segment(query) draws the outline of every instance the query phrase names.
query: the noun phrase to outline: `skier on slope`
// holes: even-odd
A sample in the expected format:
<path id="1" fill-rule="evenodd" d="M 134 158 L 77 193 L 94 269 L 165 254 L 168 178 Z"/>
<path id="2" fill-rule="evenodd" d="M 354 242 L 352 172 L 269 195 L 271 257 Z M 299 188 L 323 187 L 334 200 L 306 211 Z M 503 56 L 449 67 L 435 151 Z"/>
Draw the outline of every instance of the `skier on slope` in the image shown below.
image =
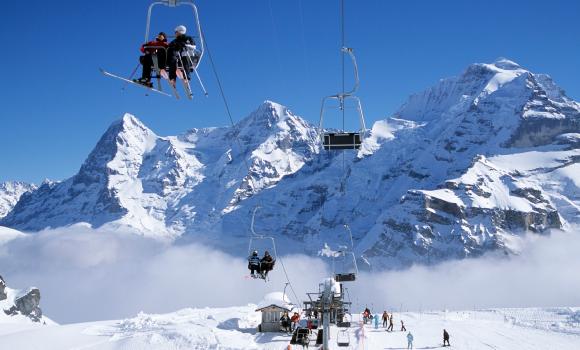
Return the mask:
<path id="1" fill-rule="evenodd" d="M 407 331 L 405 325 L 404 326 L 404 322 L 401 318 L 401 331 Z"/>
<path id="2" fill-rule="evenodd" d="M 260 275 L 260 259 L 256 250 L 254 250 L 251 255 L 248 259 L 248 268 L 251 272 L 251 277 L 256 277 L 259 273 Z"/>
<path id="3" fill-rule="evenodd" d="M 383 312 L 382 319 L 383 323 L 383 327 L 387 327 L 388 325 L 389 315 L 387 311 L 386 310 Z"/>
<path id="4" fill-rule="evenodd" d="M 393 331 L 394 323 L 393 318 L 393 314 L 391 313 L 389 320 L 389 328 L 388 326 L 387 331 Z"/>
<path id="5" fill-rule="evenodd" d="M 177 77 L 177 66 L 179 61 L 181 61 L 183 65 L 184 74 L 189 81 L 189 60 L 183 56 L 190 56 L 191 52 L 195 52 L 195 43 L 194 39 L 186 34 L 187 29 L 184 25 L 180 25 L 175 28 L 175 39 L 169 44 L 168 53 L 169 79 L 170 83 L 175 87 L 175 81 Z M 197 64 L 195 56 L 192 59 L 194 64 Z"/>
<path id="6" fill-rule="evenodd" d="M 366 307 L 363 313 L 363 318 L 364 324 L 366 324 L 372 319 L 372 315 L 370 309 L 367 307 Z"/>
<path id="7" fill-rule="evenodd" d="M 450 338 L 449 334 L 446 330 L 445 328 L 443 331 L 443 347 L 448 346 L 450 346 L 449 339 Z M 446 344 L 447 342 L 447 346 Z"/>
<path id="8" fill-rule="evenodd" d="M 164 32 L 160 32 L 154 40 L 146 43 L 141 46 L 140 50 L 144 55 L 140 56 L 139 60 L 142 65 L 142 74 L 141 78 L 134 80 L 137 83 L 150 87 L 152 87 L 151 80 L 151 73 L 154 60 L 154 55 L 157 60 L 159 69 L 164 70 L 166 66 L 166 50 L 168 46 L 167 41 L 167 37 Z"/>
<path id="9" fill-rule="evenodd" d="M 414 338 L 410 331 L 409 331 L 407 335 L 408 345 L 407 349 L 413 349 L 413 342 Z"/>

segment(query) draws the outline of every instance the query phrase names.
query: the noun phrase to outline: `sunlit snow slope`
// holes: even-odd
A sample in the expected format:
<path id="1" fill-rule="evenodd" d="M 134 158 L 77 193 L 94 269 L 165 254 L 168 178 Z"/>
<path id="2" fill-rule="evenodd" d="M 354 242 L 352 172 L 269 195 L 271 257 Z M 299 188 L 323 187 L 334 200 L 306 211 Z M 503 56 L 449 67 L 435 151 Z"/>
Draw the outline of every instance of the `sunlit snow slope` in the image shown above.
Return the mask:
<path id="1" fill-rule="evenodd" d="M 223 309 L 185 309 L 171 314 L 157 315 L 140 314 L 134 318 L 118 321 L 108 321 L 78 324 L 46 326 L 23 325 L 10 327 L 0 324 L 0 348 L 25 350 L 30 349 L 58 350 L 77 349 L 111 350 L 122 349 L 214 349 L 286 349 L 291 337 L 283 333 L 257 333 L 256 328 L 260 319 L 259 313 L 254 312 L 255 305 Z M 572 350 L 580 348 L 579 312 L 577 308 L 556 308 L 552 309 L 498 309 L 478 311 L 452 312 L 395 313 L 395 332 L 386 332 L 384 328 L 375 329 L 372 325 L 361 326 L 358 321 L 348 330 L 351 349 L 407 349 L 406 333 L 399 331 L 400 319 L 404 320 L 407 328 L 414 335 L 414 349 L 430 349 L 442 347 L 442 329 L 447 329 L 451 336 L 450 341 L 453 348 L 467 350 L 485 350 L 489 349 L 506 350 L 545 350 L 549 349 Z M 337 330 L 334 326 L 331 330 L 331 348 L 336 350 Z"/>

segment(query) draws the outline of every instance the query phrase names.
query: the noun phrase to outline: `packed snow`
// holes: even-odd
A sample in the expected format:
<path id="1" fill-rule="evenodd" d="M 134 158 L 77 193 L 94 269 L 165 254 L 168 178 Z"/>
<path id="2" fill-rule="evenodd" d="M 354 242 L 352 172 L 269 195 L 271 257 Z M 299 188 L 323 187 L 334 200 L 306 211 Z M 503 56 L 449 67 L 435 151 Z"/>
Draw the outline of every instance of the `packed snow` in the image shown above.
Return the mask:
<path id="1" fill-rule="evenodd" d="M 185 309 L 169 314 L 149 314 L 141 313 L 135 317 L 122 320 L 63 325 L 32 326 L 28 325 L 0 325 L 0 348 L 25 350 L 30 349 L 58 350 L 77 349 L 111 350 L 120 349 L 277 349 L 287 349 L 291 337 L 285 333 L 257 333 L 257 327 L 261 319 L 255 304 L 246 306 L 216 309 Z M 450 342 L 453 348 L 471 350 L 503 349 L 508 350 L 544 350 L 548 349 L 573 350 L 580 348 L 580 331 L 579 308 L 546 308 L 542 309 L 497 309 L 466 311 L 446 311 L 394 312 L 394 332 L 387 332 L 380 321 L 377 328 L 372 324 L 361 325 L 360 318 L 355 315 L 353 324 L 347 331 L 351 349 L 407 349 L 407 332 L 400 331 L 400 321 L 403 319 L 406 329 L 414 335 L 414 349 L 431 349 L 441 347 L 443 328 L 450 332 Z M 337 345 L 338 328 L 331 327 L 331 349 L 340 349 Z M 314 334 L 310 345 L 316 343 Z"/>

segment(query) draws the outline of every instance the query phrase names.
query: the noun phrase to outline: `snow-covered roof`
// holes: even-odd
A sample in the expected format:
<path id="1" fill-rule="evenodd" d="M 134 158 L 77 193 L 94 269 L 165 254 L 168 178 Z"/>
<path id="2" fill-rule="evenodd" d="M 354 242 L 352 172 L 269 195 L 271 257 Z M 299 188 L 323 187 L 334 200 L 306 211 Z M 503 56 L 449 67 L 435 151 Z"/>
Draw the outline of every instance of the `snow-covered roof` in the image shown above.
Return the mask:
<path id="1" fill-rule="evenodd" d="M 272 306 L 276 306 L 289 311 L 292 310 L 293 306 L 288 297 L 288 296 L 281 292 L 273 292 L 266 295 L 262 301 L 258 305 L 256 311 L 259 311 L 265 308 Z"/>

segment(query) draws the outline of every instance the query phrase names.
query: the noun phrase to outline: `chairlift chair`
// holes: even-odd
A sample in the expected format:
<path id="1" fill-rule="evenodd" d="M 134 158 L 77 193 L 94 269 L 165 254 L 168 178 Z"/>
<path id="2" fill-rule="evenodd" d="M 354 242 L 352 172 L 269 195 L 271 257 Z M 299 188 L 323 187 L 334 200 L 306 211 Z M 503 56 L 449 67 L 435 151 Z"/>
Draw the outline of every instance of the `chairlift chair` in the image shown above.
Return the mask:
<path id="1" fill-rule="evenodd" d="M 354 86 L 350 91 L 324 97 L 322 101 L 321 109 L 320 113 L 319 130 L 322 145 L 325 150 L 334 150 L 359 149 L 364 139 L 366 131 L 366 126 L 361 101 L 355 94 L 359 87 L 360 83 L 359 79 L 358 66 L 352 48 L 343 47 L 341 50 L 343 54 L 348 54 L 352 62 L 354 70 Z M 357 132 L 333 131 L 326 131 L 324 128 L 324 119 L 325 111 L 329 106 L 329 102 L 334 100 L 338 101 L 339 108 L 342 112 L 346 107 L 347 102 L 352 101 L 359 117 L 360 128 Z"/>
<path id="2" fill-rule="evenodd" d="M 187 77 L 188 73 L 193 72 L 197 79 L 203 92 L 207 96 L 208 94 L 202 81 L 197 69 L 203 58 L 205 51 L 205 43 L 202 31 L 197 7 L 192 0 L 160 0 L 152 3 L 148 9 L 145 36 L 145 42 L 149 41 L 152 14 L 153 8 L 159 5 L 171 7 L 177 7 L 182 5 L 191 6 L 196 29 L 197 36 L 193 36 L 197 39 L 198 44 L 195 48 L 191 47 L 186 48 L 181 54 L 178 59 L 178 69 L 185 73 L 183 79 L 186 85 L 187 92 L 191 95 L 191 88 Z"/>
<path id="3" fill-rule="evenodd" d="M 277 259 L 277 251 L 274 237 L 257 234 L 254 228 L 255 218 L 256 213 L 259 207 L 255 207 L 252 215 L 251 226 L 251 233 L 248 248 L 248 256 L 252 254 L 258 247 L 255 241 L 267 241 L 272 242 L 267 246 L 272 248 L 268 250 L 270 255 L 273 259 L 269 271 L 273 270 Z M 266 280 L 266 274 L 260 274 L 260 278 Z M 266 249 L 263 250 L 266 251 Z"/>
<path id="4" fill-rule="evenodd" d="M 349 225 L 346 224 L 343 226 L 348 233 L 350 241 L 350 249 L 346 249 L 339 252 L 341 254 L 337 257 L 334 257 L 335 260 L 339 259 L 343 266 L 336 267 L 336 262 L 333 261 L 333 265 L 335 277 L 336 282 L 354 282 L 358 273 L 358 268 L 356 259 L 356 255 L 354 253 L 354 243 L 351 231 Z"/>
<path id="5" fill-rule="evenodd" d="M 294 332 L 291 339 L 290 344 L 295 345 L 301 345 L 304 347 L 308 347 L 308 346 L 310 342 L 310 330 L 306 328 L 297 328 Z"/>
<path id="6" fill-rule="evenodd" d="M 340 329 L 337 335 L 337 346 L 342 347 L 348 347 L 350 344 L 350 339 L 349 330 L 347 329 Z"/>

